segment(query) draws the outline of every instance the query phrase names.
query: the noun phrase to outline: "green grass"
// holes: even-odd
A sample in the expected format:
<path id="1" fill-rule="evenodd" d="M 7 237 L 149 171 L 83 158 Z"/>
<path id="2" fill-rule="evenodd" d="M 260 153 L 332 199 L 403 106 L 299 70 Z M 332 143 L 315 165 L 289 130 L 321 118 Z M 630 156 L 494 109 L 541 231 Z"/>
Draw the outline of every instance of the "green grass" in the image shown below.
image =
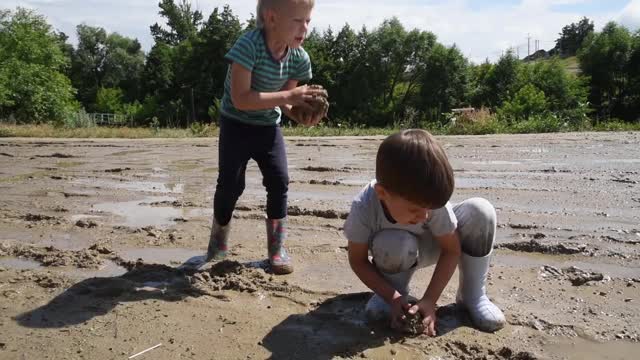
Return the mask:
<path id="1" fill-rule="evenodd" d="M 27 137 L 50 138 L 126 138 L 130 139 L 151 138 L 180 138 L 213 137 L 218 135 L 218 127 L 210 126 L 203 131 L 194 132 L 190 129 L 177 129 L 129 128 L 92 127 L 88 128 L 61 128 L 48 125 L 0 125 L 0 137 Z M 283 133 L 287 136 L 307 136 L 311 137 L 330 136 L 351 136 L 384 135 L 393 133 L 396 129 L 384 128 L 353 128 L 320 126 L 311 128 L 299 127 L 283 127 Z"/>
<path id="2" fill-rule="evenodd" d="M 474 123 L 460 124 L 456 126 L 443 126 L 423 122 L 421 127 L 437 135 L 480 135 L 506 133 L 539 133 L 577 131 L 640 131 L 640 123 L 628 123 L 616 120 L 599 123 L 594 125 L 586 124 L 571 126 L 549 119 L 539 118 L 508 125 L 492 117 L 487 121 Z M 0 137 L 74 138 L 126 138 L 130 139 L 151 138 L 179 138 L 214 137 L 218 135 L 218 129 L 212 126 L 208 128 L 206 132 L 195 134 L 190 129 L 161 129 L 157 130 L 148 128 L 114 128 L 100 127 L 71 129 L 67 128 L 58 128 L 47 125 L 0 125 Z M 398 128 L 330 127 L 321 126 L 312 128 L 298 127 L 283 127 L 284 136 L 322 137 L 327 136 L 364 136 L 389 135 L 399 130 Z"/>
<path id="3" fill-rule="evenodd" d="M 102 127 L 76 128 L 55 127 L 50 125 L 0 125 L 0 137 L 29 137 L 52 138 L 128 138 L 132 139 L 145 138 L 181 138 L 190 137 L 191 131 L 188 129 L 161 129 L 157 130 L 150 128 L 132 128 L 124 127 L 120 128 Z"/>
<path id="4" fill-rule="evenodd" d="M 571 57 L 564 58 L 560 60 L 561 62 L 565 67 L 568 72 L 573 74 L 578 75 L 581 73 L 580 65 L 577 56 L 573 56 Z"/>

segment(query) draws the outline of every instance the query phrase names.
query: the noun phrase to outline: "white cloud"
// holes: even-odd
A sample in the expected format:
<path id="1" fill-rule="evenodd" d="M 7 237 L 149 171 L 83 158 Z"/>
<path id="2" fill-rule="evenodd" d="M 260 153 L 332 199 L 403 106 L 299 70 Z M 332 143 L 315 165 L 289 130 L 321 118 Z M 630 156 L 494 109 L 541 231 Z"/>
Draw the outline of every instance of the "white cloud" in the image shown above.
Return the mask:
<path id="1" fill-rule="evenodd" d="M 554 42 L 563 26 L 579 20 L 585 14 L 553 11 L 553 5 L 578 4 L 591 0 L 522 0 L 519 5 L 507 7 L 492 6 L 484 10 L 471 10 L 467 0 L 396 1 L 378 0 L 317 0 L 311 25 L 323 30 L 330 26 L 338 31 L 346 22 L 358 30 L 363 24 L 370 28 L 378 25 L 385 19 L 395 16 L 409 29 L 418 28 L 431 31 L 436 34 L 441 42 L 450 45 L 455 43 L 473 61 L 479 62 L 486 58 L 495 59 L 511 46 L 518 48 L 521 56 L 527 55 L 527 34 L 530 34 L 532 51 L 535 39 L 540 40 L 541 48 L 549 49 L 554 46 Z M 158 0 L 15 0 L 15 5 L 28 6 L 46 15 L 54 26 L 74 38 L 75 26 L 81 23 L 103 27 L 140 40 L 146 50 L 153 44 L 149 32 L 149 26 L 161 20 L 158 14 Z M 255 1 L 239 0 L 216 1 L 204 0 L 192 0 L 192 4 L 208 16 L 214 7 L 228 3 L 242 21 L 255 11 Z M 620 10 L 589 17 L 600 27 L 610 20 L 638 23 L 638 5 L 640 0 L 633 0 L 620 16 Z"/>
<path id="2" fill-rule="evenodd" d="M 633 30 L 640 29 L 640 0 L 631 0 L 629 4 L 623 10 L 618 19 L 619 22 L 624 25 Z"/>

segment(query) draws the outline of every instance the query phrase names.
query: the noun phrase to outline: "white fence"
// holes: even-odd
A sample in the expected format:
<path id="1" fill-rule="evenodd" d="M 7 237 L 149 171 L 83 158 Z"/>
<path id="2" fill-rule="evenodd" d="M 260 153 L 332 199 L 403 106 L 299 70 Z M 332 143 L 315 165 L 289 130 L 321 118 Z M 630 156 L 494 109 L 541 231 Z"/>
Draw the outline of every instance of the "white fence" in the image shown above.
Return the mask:
<path id="1" fill-rule="evenodd" d="M 76 127 L 112 126 L 114 127 L 123 126 L 127 126 L 131 127 L 134 125 L 132 116 L 128 115 L 108 113 L 91 113 L 77 112 L 69 115 L 66 121 L 68 125 L 72 125 Z"/>

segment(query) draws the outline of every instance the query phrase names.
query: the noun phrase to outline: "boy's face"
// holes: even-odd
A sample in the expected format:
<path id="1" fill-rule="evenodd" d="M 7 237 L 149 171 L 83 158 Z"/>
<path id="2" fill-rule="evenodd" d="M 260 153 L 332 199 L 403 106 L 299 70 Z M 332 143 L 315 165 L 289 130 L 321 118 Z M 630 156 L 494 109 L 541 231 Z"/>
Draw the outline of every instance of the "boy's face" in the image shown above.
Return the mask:
<path id="1" fill-rule="evenodd" d="M 277 12 L 272 12 L 268 17 L 272 24 L 271 28 L 279 39 L 287 44 L 291 48 L 299 48 L 302 44 L 308 31 L 311 18 L 312 7 L 306 1 L 291 1 Z"/>
<path id="2" fill-rule="evenodd" d="M 383 202 L 391 216 L 397 223 L 406 225 L 407 224 L 415 225 L 425 222 L 428 218 L 430 208 L 421 206 L 413 203 L 399 196 L 389 192 L 380 184 L 375 184 L 375 190 L 378 197 Z"/>

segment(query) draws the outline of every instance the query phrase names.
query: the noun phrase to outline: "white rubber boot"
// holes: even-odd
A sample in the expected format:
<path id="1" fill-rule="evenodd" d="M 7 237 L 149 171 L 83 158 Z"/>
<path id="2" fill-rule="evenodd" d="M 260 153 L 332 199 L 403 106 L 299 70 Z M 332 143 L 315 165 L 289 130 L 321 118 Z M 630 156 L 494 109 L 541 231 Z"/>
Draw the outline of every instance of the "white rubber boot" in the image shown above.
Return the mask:
<path id="1" fill-rule="evenodd" d="M 390 306 L 383 298 L 376 294 L 374 294 L 367 303 L 365 309 L 365 313 L 367 320 L 376 322 L 383 321 L 390 319 Z M 394 274 L 381 273 L 384 278 L 401 294 L 409 300 L 409 282 L 416 269 L 410 269 L 410 270 Z"/>
<path id="2" fill-rule="evenodd" d="M 490 254 L 483 257 L 474 257 L 464 254 L 460 257 L 459 270 L 459 286 L 457 296 L 457 302 L 464 305 L 470 314 L 473 324 L 480 330 L 488 332 L 493 332 L 503 328 L 506 322 L 503 312 L 494 304 L 489 299 L 486 295 L 485 284 L 489 268 L 490 258 Z"/>

